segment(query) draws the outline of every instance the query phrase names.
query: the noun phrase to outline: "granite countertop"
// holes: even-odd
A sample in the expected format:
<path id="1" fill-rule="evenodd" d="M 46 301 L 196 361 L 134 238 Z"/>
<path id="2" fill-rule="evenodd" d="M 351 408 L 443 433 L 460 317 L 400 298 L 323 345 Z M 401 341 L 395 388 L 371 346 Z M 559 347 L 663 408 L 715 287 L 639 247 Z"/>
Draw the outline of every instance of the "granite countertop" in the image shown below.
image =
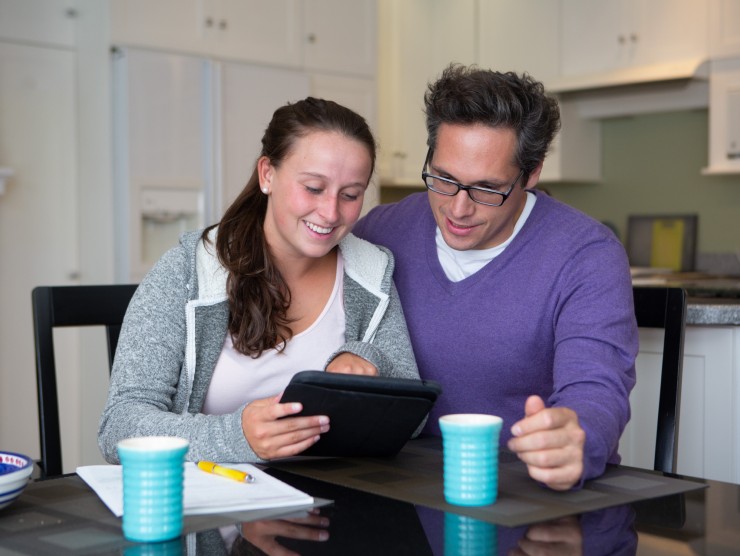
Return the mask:
<path id="1" fill-rule="evenodd" d="M 740 326 L 740 299 L 736 298 L 706 297 L 692 297 L 690 293 L 687 303 L 687 310 L 686 325 L 713 325 Z"/>
<path id="2" fill-rule="evenodd" d="M 687 290 L 688 296 L 686 325 L 695 325 L 740 326 L 740 276 L 714 275 L 695 272 L 689 273 L 657 272 L 653 269 L 633 269 L 633 285 L 681 287 Z"/>

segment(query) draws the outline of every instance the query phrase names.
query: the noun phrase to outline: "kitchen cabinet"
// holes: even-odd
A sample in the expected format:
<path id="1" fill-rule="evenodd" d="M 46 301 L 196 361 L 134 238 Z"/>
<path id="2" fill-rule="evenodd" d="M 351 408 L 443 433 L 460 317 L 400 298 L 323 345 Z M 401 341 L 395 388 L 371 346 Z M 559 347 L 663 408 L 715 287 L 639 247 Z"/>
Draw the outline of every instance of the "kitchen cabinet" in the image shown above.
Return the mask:
<path id="1" fill-rule="evenodd" d="M 379 169 L 383 186 L 423 186 L 420 175 L 427 148 L 427 138 L 423 98 L 428 82 L 435 79 L 450 62 L 468 64 L 476 62 L 476 0 L 471 0 L 379 0 L 379 35 L 384 37 L 379 50 L 381 72 L 378 76 L 379 104 L 385 109 L 380 113 L 379 126 L 381 153 Z"/>
<path id="2" fill-rule="evenodd" d="M 153 48 L 202 55 L 299 67 L 301 63 L 302 32 L 301 27 L 301 0 L 272 0 L 268 2 L 255 0 L 111 0 L 111 40 L 113 44 Z"/>
<path id="3" fill-rule="evenodd" d="M 688 71 L 692 72 L 708 55 L 708 25 L 709 11 L 707 3 L 693 0 L 615 0 L 607 2 L 594 2 L 590 0 L 562 0 L 561 53 L 560 67 L 561 79 L 581 78 L 580 87 L 627 84 L 631 82 L 650 81 Z M 645 67 L 645 71 L 628 71 Z"/>
<path id="4" fill-rule="evenodd" d="M 597 182 L 602 179 L 601 166 L 602 155 L 601 148 L 601 122 L 595 119 L 587 119 L 580 115 L 578 101 L 561 96 L 559 100 L 561 123 L 561 128 L 553 141 L 545 159 L 543 169 L 540 175 L 540 182 L 544 183 L 553 182 Z"/>
<path id="5" fill-rule="evenodd" d="M 234 0 L 111 0 L 111 39 L 114 44 L 161 49 L 223 59 L 253 62 L 319 71 L 371 76 L 375 74 L 377 17 L 375 0 L 355 0 L 351 2 L 338 0 Z"/>
<path id="6" fill-rule="evenodd" d="M 740 326 L 686 326 L 680 416 L 677 473 L 729 482 L 740 483 L 740 438 L 736 427 L 740 420 Z M 640 329 L 640 350 L 637 360 L 637 384 L 631 395 L 632 417 L 620 441 L 621 463 L 652 469 L 656 433 L 657 405 L 662 357 L 663 331 L 656 329 Z"/>
<path id="7" fill-rule="evenodd" d="M 740 0 L 710 0 L 710 41 L 709 45 L 710 49 L 710 55 L 712 59 L 737 56 L 740 56 Z"/>
<path id="8" fill-rule="evenodd" d="M 304 0 L 303 7 L 304 18 L 303 25 L 303 67 L 307 71 L 374 77 L 376 73 L 378 24 L 377 23 L 377 0 Z"/>
<path id="9" fill-rule="evenodd" d="M 740 58 L 712 60 L 711 65 L 709 93 L 709 166 L 704 170 L 704 174 L 740 174 Z"/>
<path id="10" fill-rule="evenodd" d="M 76 36 L 76 16 L 75 3 L 71 0 L 65 2 L 45 0 L 0 0 L 0 40 L 20 41 L 29 42 L 50 47 L 74 48 Z"/>
<path id="11" fill-rule="evenodd" d="M 482 67 L 500 71 L 526 72 L 547 86 L 559 76 L 560 30 L 560 2 L 543 2 L 539 0 L 479 0 L 476 22 L 478 41 L 478 62 Z M 526 28 L 524 33 L 520 23 L 524 23 Z"/>

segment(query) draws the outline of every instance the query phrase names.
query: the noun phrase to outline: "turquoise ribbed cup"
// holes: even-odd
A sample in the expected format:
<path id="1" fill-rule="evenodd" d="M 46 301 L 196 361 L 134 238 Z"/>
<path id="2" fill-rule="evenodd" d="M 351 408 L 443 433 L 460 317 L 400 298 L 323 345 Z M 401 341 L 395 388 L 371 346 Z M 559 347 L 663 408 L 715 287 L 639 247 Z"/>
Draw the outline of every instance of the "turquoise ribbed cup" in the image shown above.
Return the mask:
<path id="1" fill-rule="evenodd" d="M 183 524 L 183 501 L 184 463 L 189 444 L 185 439 L 173 437 L 141 437 L 123 440 L 117 445 L 119 457 L 122 465 L 123 485 L 123 532 L 126 539 L 137 542 L 158 542 L 172 539 L 181 536 Z"/>
<path id="2" fill-rule="evenodd" d="M 492 504 L 496 501 L 498 490 L 498 461 L 499 437 L 503 421 L 500 417 L 482 414 L 454 414 L 440 417 L 439 421 L 443 442 L 444 466 L 444 495 L 447 503 L 464 506 L 482 506 Z"/>
<path id="3" fill-rule="evenodd" d="M 494 556 L 498 555 L 497 536 L 497 529 L 495 525 L 469 517 L 445 512 L 444 541 L 444 556 Z"/>

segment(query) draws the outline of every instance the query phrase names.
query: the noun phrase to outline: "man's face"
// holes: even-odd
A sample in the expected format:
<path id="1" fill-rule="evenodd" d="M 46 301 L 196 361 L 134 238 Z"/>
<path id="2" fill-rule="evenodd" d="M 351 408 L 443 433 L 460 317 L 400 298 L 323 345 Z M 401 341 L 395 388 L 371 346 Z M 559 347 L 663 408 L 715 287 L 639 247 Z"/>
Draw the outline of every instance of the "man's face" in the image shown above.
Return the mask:
<path id="1" fill-rule="evenodd" d="M 522 170 L 513 163 L 517 140 L 514 131 L 508 128 L 494 128 L 480 124 L 467 125 L 443 124 L 438 128 L 437 143 L 427 170 L 431 174 L 450 179 L 465 185 L 477 185 L 495 188 L 506 192 Z M 453 249 L 460 250 L 485 249 L 499 245 L 509 238 L 526 201 L 526 192 L 518 183 L 502 206 L 494 207 L 473 202 L 466 191 L 460 191 L 454 196 L 447 196 L 428 190 L 429 201 L 437 224 L 446 243 Z M 532 174 L 527 187 L 534 187 L 539 171 Z"/>

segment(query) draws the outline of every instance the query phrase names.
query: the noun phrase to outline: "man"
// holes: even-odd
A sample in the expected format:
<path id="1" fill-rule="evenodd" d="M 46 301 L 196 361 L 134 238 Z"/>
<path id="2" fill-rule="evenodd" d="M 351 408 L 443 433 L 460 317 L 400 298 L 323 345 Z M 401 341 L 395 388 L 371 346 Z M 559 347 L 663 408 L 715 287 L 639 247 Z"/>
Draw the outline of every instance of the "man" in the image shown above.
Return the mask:
<path id="1" fill-rule="evenodd" d="M 634 364 L 638 343 L 628 262 L 623 248 L 611 230 L 576 210 L 532 189 L 537 184 L 547 150 L 560 125 L 557 102 L 545 94 L 543 86 L 529 77 L 451 65 L 425 94 L 429 152 L 421 173 L 428 192 L 415 194 L 396 204 L 376 207 L 352 230 L 359 236 L 390 248 L 396 256 L 396 279 L 421 376 L 441 382 L 444 391 L 428 420 L 426 431 L 439 434 L 437 418 L 446 413 L 475 412 L 496 414 L 505 419 L 501 442 L 526 462 L 532 478 L 560 491 L 580 486 L 584 480 L 602 474 L 607 462 L 618 462 L 618 440 L 630 416 L 628 395 L 635 382 Z"/>

